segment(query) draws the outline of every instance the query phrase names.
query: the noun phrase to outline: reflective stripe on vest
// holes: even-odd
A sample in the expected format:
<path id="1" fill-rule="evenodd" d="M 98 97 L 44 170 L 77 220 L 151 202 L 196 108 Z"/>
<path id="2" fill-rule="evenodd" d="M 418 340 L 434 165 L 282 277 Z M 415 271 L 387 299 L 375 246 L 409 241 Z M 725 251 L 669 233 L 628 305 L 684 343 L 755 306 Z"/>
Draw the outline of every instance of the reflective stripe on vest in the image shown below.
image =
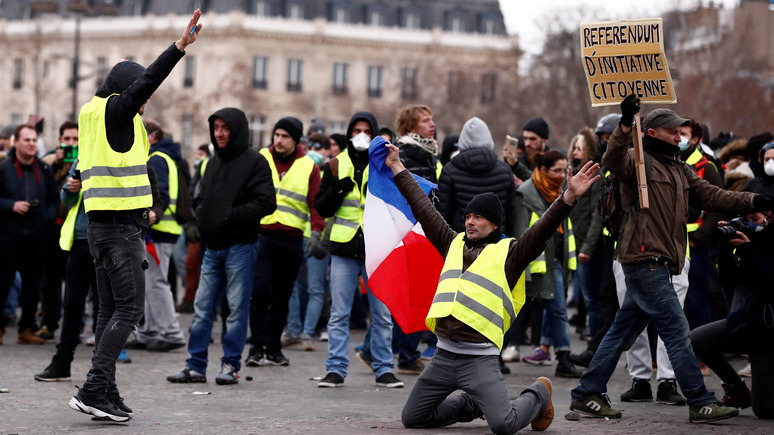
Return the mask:
<path id="1" fill-rule="evenodd" d="M 436 180 L 439 180 L 442 172 L 443 164 L 439 161 L 437 161 L 436 164 Z"/>
<path id="2" fill-rule="evenodd" d="M 362 224 L 363 213 L 365 205 L 366 189 L 369 169 L 368 165 L 363 173 L 362 188 L 355 183 L 352 190 L 346 195 L 334 217 L 330 238 L 331 242 L 344 243 L 349 242 L 355 235 L 358 229 Z M 343 179 L 348 177 L 354 179 L 354 167 L 347 152 L 343 152 L 336 157 L 339 163 L 338 172 L 338 178 Z"/>
<path id="3" fill-rule="evenodd" d="M 569 270 L 577 270 L 576 244 L 573 230 L 571 220 L 567 217 L 567 224 L 564 233 L 564 244 L 568 260 L 568 266 Z M 530 263 L 529 268 L 531 274 L 535 273 L 542 274 L 547 273 L 547 269 L 545 251 L 543 251 L 537 258 Z M 532 227 L 541 217 L 533 211 L 530 218 L 529 227 Z"/>
<path id="4" fill-rule="evenodd" d="M 69 209 L 66 217 L 60 231 L 59 247 L 64 251 L 69 251 L 71 250 L 74 238 L 75 224 L 77 219 L 78 211 L 82 202 L 82 194 L 79 192 L 77 203 Z"/>
<path id="5" fill-rule="evenodd" d="M 114 151 L 107 140 L 105 122 L 105 111 L 108 99 L 95 96 L 91 101 L 83 106 L 79 115 L 79 163 L 83 188 L 82 193 L 86 212 L 94 210 L 132 210 L 152 207 L 153 198 L 146 165 L 149 148 L 147 133 L 139 114 L 133 118 L 133 129 L 134 141 L 129 151 L 122 153 Z"/>
<path id="6" fill-rule="evenodd" d="M 260 152 L 266 159 L 270 167 L 276 194 L 277 208 L 273 214 L 264 217 L 260 220 L 261 225 L 268 225 L 277 223 L 304 231 L 306 225 L 310 220 L 310 210 L 307 201 L 311 171 L 316 168 L 314 161 L 307 155 L 293 161 L 285 176 L 280 180 L 278 172 L 272 155 L 268 148 L 264 148 Z"/>
<path id="7" fill-rule="evenodd" d="M 706 166 L 709 162 L 706 156 L 701 153 L 697 147 L 686 161 L 686 164 L 691 165 L 694 169 L 696 173 L 700 178 L 705 179 L 705 172 Z M 695 222 L 687 224 L 687 232 L 694 232 L 698 230 L 701 226 L 703 222 L 703 217 L 701 217 Z"/>
<path id="8" fill-rule="evenodd" d="M 437 319 L 451 315 L 477 331 L 502 349 L 504 334 L 518 314 L 525 301 L 525 276 L 523 272 L 513 290 L 509 288 L 505 273 L 505 263 L 512 238 L 505 238 L 494 244 L 487 245 L 466 271 L 462 273 L 464 241 L 464 233 L 460 233 L 451 243 L 442 271 L 434 298 L 426 319 L 426 325 L 434 333 Z"/>
<path id="9" fill-rule="evenodd" d="M 178 235 L 182 233 L 182 225 L 176 221 L 175 215 L 177 208 L 177 200 L 179 192 L 178 179 L 178 170 L 177 165 L 173 159 L 165 153 L 161 152 L 154 152 L 150 154 L 149 159 L 154 156 L 162 157 L 166 161 L 168 168 L 168 183 L 169 205 L 164 211 L 158 222 L 151 227 L 153 230 L 170 234 Z"/>

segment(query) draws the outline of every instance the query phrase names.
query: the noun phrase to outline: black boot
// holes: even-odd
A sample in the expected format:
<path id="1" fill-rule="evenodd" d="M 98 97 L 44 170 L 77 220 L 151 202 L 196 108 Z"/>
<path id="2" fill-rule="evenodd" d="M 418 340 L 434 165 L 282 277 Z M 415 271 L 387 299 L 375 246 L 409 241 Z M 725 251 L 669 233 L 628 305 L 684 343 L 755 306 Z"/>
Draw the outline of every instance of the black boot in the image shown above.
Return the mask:
<path id="1" fill-rule="evenodd" d="M 632 387 L 621 395 L 621 402 L 648 402 L 653 400 L 653 395 L 649 379 L 639 379 L 635 378 L 632 383 Z"/>
<path id="2" fill-rule="evenodd" d="M 579 354 L 570 354 L 569 358 L 572 363 L 576 365 L 585 367 L 589 367 L 590 364 L 595 354 L 595 352 L 588 348 Z"/>
<path id="3" fill-rule="evenodd" d="M 574 378 L 580 378 L 584 371 L 576 368 L 570 360 L 569 356 L 570 352 L 568 351 L 560 351 L 556 353 L 557 365 L 555 374 L 557 377 Z"/>
<path id="4" fill-rule="evenodd" d="M 739 383 L 731 385 L 725 383 L 721 384 L 725 393 L 721 401 L 721 405 L 743 409 L 751 406 L 751 392 L 746 385 L 744 379 Z"/>

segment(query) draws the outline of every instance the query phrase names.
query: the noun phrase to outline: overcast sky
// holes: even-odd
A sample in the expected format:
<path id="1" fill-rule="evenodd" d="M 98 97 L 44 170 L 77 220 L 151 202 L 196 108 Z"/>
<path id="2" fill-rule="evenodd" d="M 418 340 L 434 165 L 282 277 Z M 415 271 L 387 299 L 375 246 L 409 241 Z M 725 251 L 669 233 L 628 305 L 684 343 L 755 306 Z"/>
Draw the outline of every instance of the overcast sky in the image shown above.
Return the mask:
<path id="1" fill-rule="evenodd" d="M 539 53 L 546 28 L 559 25 L 570 26 L 577 29 L 580 22 L 659 17 L 663 12 L 676 8 L 694 8 L 700 3 L 707 5 L 709 0 L 641 0 L 637 1 L 627 0 L 499 0 L 508 34 L 519 34 L 521 48 L 531 54 Z M 729 8 L 738 5 L 738 0 L 715 0 L 715 4 L 721 4 Z"/>

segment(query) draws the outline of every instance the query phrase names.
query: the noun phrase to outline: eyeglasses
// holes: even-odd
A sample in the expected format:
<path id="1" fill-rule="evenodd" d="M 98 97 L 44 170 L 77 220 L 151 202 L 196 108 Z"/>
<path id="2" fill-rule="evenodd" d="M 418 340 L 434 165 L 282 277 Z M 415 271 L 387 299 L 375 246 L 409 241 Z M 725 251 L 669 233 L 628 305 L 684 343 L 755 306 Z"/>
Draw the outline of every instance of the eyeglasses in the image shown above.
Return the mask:
<path id="1" fill-rule="evenodd" d="M 323 147 L 321 143 L 317 142 L 311 142 L 310 144 L 309 142 L 309 147 L 312 148 L 319 150 L 320 149 Z"/>

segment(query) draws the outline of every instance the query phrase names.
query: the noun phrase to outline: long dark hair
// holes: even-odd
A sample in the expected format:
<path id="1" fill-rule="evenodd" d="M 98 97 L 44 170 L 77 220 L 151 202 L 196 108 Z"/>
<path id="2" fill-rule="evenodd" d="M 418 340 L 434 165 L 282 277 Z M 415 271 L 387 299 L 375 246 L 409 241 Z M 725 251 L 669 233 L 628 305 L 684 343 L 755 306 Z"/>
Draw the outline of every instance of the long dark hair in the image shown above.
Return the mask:
<path id="1" fill-rule="evenodd" d="M 558 151 L 554 150 L 550 150 L 545 153 L 541 154 L 537 154 L 535 157 L 535 167 L 539 169 L 540 167 L 545 166 L 547 170 L 554 166 L 555 163 L 560 160 L 568 160 L 567 156 Z"/>

